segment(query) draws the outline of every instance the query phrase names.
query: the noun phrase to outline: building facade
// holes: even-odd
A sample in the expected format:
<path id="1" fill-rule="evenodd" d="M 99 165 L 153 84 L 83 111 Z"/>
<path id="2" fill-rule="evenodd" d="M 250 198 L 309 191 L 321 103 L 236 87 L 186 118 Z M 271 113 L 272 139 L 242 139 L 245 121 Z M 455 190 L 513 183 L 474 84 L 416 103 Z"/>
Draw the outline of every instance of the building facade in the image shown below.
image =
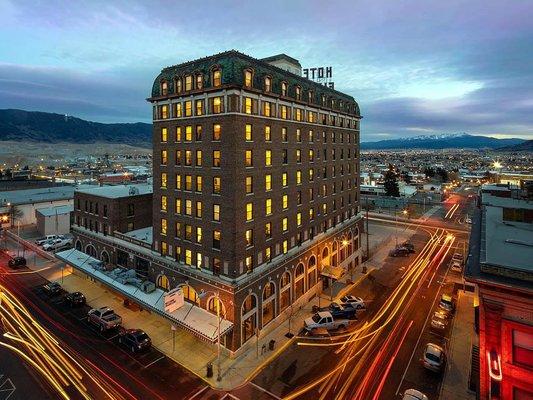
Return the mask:
<path id="1" fill-rule="evenodd" d="M 533 375 L 533 265 L 533 247 L 530 239 L 533 235 L 533 196 L 525 190 L 502 185 L 485 185 L 481 191 L 481 203 L 474 219 L 465 274 L 466 279 L 476 284 L 479 300 L 478 312 L 479 356 L 475 361 L 479 366 L 479 396 L 481 400 L 507 399 L 520 400 L 533 398 L 531 379 Z"/>

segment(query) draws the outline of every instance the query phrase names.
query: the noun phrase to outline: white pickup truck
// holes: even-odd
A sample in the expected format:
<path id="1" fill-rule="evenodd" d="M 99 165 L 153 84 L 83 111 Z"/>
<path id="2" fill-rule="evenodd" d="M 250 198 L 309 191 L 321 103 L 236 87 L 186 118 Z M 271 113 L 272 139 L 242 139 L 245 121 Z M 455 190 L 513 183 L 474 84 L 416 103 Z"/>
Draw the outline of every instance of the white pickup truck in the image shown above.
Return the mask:
<path id="1" fill-rule="evenodd" d="M 323 329 L 330 330 L 343 329 L 349 326 L 353 321 L 346 319 L 334 319 L 331 313 L 327 311 L 320 311 L 322 312 L 315 313 L 312 317 L 308 318 L 304 321 L 304 327 L 308 332 L 312 331 L 316 329 Z"/>

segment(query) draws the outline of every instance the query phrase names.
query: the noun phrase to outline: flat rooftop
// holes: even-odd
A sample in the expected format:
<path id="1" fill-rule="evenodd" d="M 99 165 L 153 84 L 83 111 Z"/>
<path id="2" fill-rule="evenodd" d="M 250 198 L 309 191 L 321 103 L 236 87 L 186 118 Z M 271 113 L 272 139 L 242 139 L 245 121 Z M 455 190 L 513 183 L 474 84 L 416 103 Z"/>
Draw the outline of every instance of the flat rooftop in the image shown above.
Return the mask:
<path id="1" fill-rule="evenodd" d="M 0 192 L 0 204 L 5 204 L 10 203 L 13 205 L 19 205 L 37 203 L 64 200 L 73 199 L 75 187 L 73 186 L 60 186 L 56 187 L 42 188 L 7 191 Z"/>
<path id="2" fill-rule="evenodd" d="M 147 243 L 151 245 L 153 241 L 153 227 L 149 226 L 151 227 L 147 227 L 135 230 L 128 232 L 122 234 L 125 236 L 127 236 Z"/>
<path id="3" fill-rule="evenodd" d="M 108 198 L 120 198 L 141 195 L 149 194 L 153 193 L 153 188 L 152 184 L 146 183 L 142 183 L 140 184 L 112 185 L 97 186 L 91 187 L 80 187 L 77 191 L 81 193 L 85 193 L 97 196 Z"/>
<path id="4" fill-rule="evenodd" d="M 35 211 L 37 212 L 44 216 L 52 216 L 64 214 L 67 214 L 73 211 L 74 208 L 72 204 L 68 205 L 66 205 L 55 207 L 42 208 Z"/>

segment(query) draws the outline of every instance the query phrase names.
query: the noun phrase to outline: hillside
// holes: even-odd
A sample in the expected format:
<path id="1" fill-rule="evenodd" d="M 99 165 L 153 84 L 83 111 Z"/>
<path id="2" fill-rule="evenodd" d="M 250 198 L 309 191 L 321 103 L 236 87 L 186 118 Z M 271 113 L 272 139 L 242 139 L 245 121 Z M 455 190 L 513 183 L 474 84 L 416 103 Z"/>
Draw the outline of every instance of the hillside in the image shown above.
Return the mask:
<path id="1" fill-rule="evenodd" d="M 497 151 L 507 151 L 511 152 L 520 151 L 529 151 L 533 152 L 533 140 L 527 140 L 525 142 L 510 146 L 506 146 L 501 148 L 498 148 Z"/>
<path id="2" fill-rule="evenodd" d="M 14 109 L 0 110 L 0 142 L 9 140 L 23 142 L 39 142 L 56 143 L 60 142 L 73 143 L 90 143 L 101 142 L 120 143 L 141 146 L 151 146 L 152 136 L 152 125 L 144 123 L 113 123 L 109 124 L 92 122 L 77 118 L 54 113 L 38 112 L 32 112 Z"/>
<path id="3" fill-rule="evenodd" d="M 420 136 L 409 138 L 392 139 L 373 142 L 364 142 L 360 145 L 362 150 L 408 149 L 448 149 L 453 148 L 458 149 L 462 148 L 469 149 L 480 149 L 484 148 L 495 149 L 507 146 L 511 146 L 523 143 L 525 140 L 516 138 L 504 139 L 500 139 L 483 136 L 477 136 L 461 133 L 462 134 L 442 135 Z"/>

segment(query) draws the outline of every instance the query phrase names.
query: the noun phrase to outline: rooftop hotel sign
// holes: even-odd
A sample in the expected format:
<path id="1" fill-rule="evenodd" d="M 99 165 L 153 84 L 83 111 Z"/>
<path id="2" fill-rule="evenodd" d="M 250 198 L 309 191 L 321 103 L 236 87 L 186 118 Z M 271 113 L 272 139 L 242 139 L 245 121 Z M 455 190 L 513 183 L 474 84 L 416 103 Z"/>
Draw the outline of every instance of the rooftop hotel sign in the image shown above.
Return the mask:
<path id="1" fill-rule="evenodd" d="M 308 79 L 312 80 L 316 82 L 324 85 L 334 90 L 334 83 L 332 80 L 332 67 L 330 66 L 328 67 L 319 67 L 307 68 L 303 69 L 303 75 Z"/>

